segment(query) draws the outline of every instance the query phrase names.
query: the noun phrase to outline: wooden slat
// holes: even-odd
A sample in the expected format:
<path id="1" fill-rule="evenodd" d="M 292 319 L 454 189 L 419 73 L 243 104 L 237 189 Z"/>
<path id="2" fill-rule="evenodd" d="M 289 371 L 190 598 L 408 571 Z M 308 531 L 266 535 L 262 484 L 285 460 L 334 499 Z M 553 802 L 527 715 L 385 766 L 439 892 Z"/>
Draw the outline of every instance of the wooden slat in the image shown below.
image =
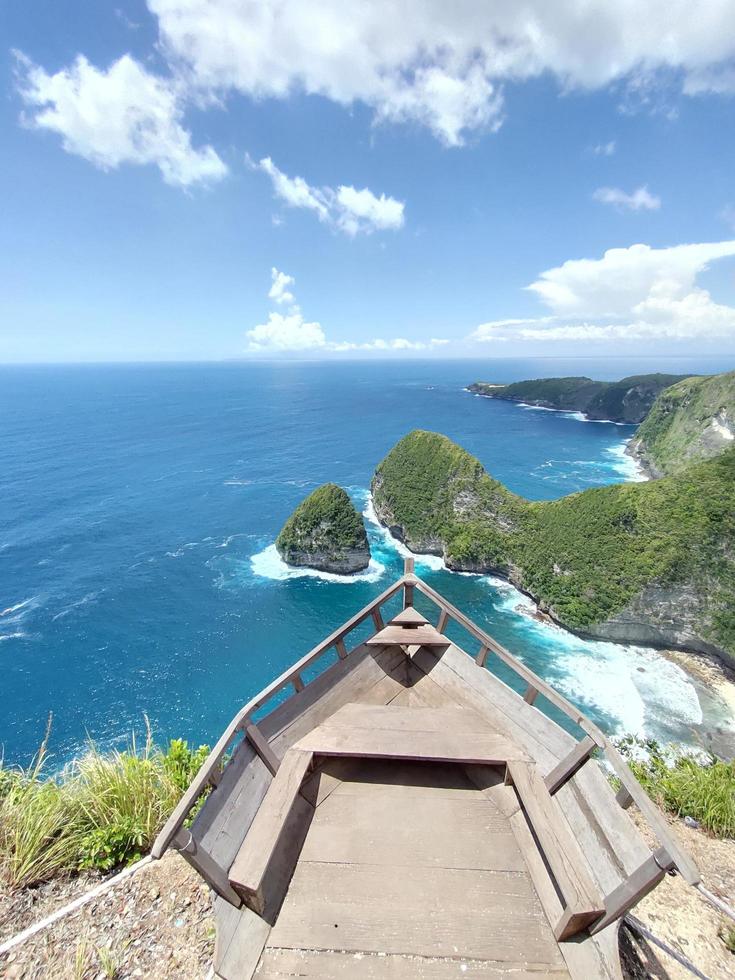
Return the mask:
<path id="1" fill-rule="evenodd" d="M 321 727 L 352 728 L 364 728 L 372 731 L 383 728 L 391 730 L 461 734 L 475 733 L 480 734 L 493 734 L 484 720 L 473 710 L 454 705 L 443 705 L 439 707 L 404 707 L 393 704 L 385 705 L 368 704 L 359 702 L 351 702 L 344 705 L 324 720 Z"/>
<path id="2" fill-rule="evenodd" d="M 229 883 L 226 869 L 216 862 L 208 852 L 198 844 L 189 830 L 182 828 L 177 831 L 173 844 L 184 859 L 190 864 L 216 893 L 234 906 L 238 907 L 242 904 L 240 897 L 232 888 Z"/>
<path id="3" fill-rule="evenodd" d="M 269 770 L 274 775 L 277 773 L 280 761 L 271 749 L 269 744 L 260 731 L 257 725 L 247 720 L 243 725 L 243 729 L 246 737 Z"/>
<path id="4" fill-rule="evenodd" d="M 562 959 L 540 905 L 526 877 L 516 873 L 436 868 L 416 868 L 408 875 L 405 868 L 300 861 L 292 880 L 287 900 L 269 938 L 269 947 L 290 948 L 338 949 L 390 955 L 400 953 L 431 957 L 455 957 L 460 951 L 463 958 L 561 966 Z"/>
<path id="5" fill-rule="evenodd" d="M 544 780 L 547 789 L 550 795 L 554 795 L 587 761 L 596 748 L 596 744 L 592 738 L 585 736 L 574 747 L 547 775 Z"/>
<path id="6" fill-rule="evenodd" d="M 296 805 L 300 788 L 311 762 L 311 753 L 290 749 L 286 754 L 280 767 L 268 790 L 229 872 L 229 878 L 232 885 L 245 899 L 248 905 L 261 915 L 264 910 L 264 883 L 277 851 L 282 844 L 285 827 Z"/>
<path id="7" fill-rule="evenodd" d="M 532 827 L 564 898 L 565 908 L 561 923 L 556 930 L 557 940 L 567 939 L 600 917 L 603 911 L 602 897 L 592 879 L 587 862 L 560 809 L 550 795 L 533 764 L 511 761 L 507 767 Z"/>
<path id="8" fill-rule="evenodd" d="M 450 958 L 422 958 L 398 954 L 373 956 L 369 955 L 362 956 L 349 952 L 279 949 L 265 949 L 258 973 L 258 980 L 292 980 L 296 977 L 306 980 L 416 980 L 455 980 L 459 977 L 487 980 L 540 980 L 541 976 L 561 980 L 570 976 L 563 965 L 531 964 L 529 969 L 524 961 L 514 964 L 496 961 L 466 959 L 456 955 Z"/>
<path id="9" fill-rule="evenodd" d="M 229 921 L 225 920 L 223 912 L 215 907 L 215 917 L 217 925 L 217 939 L 215 947 L 214 967 L 216 976 L 222 980 L 250 980 L 257 967 L 270 930 L 270 925 L 244 905 L 241 909 L 233 910 L 235 916 Z"/>
<path id="10" fill-rule="evenodd" d="M 302 861 L 316 860 L 367 865 L 403 866 L 409 874 L 416 868 L 457 868 L 515 872 L 524 872 L 525 867 L 508 822 L 493 803 L 478 792 L 466 791 L 462 795 L 446 796 L 431 794 L 426 787 L 421 797 L 398 793 L 387 793 L 381 786 L 365 787 L 359 795 L 334 793 L 321 805 L 318 816 L 311 828 L 300 857 Z M 391 833 L 379 833 L 375 830 L 386 822 L 386 809 L 390 815 Z"/>
<path id="11" fill-rule="evenodd" d="M 427 619 L 417 610 L 413 607 L 406 607 L 390 620 L 390 625 L 412 627 L 416 627 L 428 624 Z"/>
<path id="12" fill-rule="evenodd" d="M 601 930 L 618 919 L 634 906 L 660 882 L 668 870 L 675 866 L 673 859 L 664 848 L 658 848 L 632 875 L 609 895 L 605 897 L 605 912 L 603 916 L 592 928 L 593 932 Z"/>
<path id="13" fill-rule="evenodd" d="M 297 743 L 298 748 L 318 755 L 339 756 L 357 756 L 367 758 L 389 758 L 443 762 L 499 764 L 521 753 L 503 736 L 492 734 L 469 734 L 445 732 L 416 732 L 403 729 L 380 729 L 373 732 L 367 729 L 328 727 L 317 728 Z"/>
<path id="14" fill-rule="evenodd" d="M 449 641 L 444 637 L 430 624 L 426 623 L 422 626 L 408 627 L 390 624 L 369 638 L 366 642 L 368 646 L 385 646 L 414 644 L 424 646 L 439 646 L 446 647 Z"/>

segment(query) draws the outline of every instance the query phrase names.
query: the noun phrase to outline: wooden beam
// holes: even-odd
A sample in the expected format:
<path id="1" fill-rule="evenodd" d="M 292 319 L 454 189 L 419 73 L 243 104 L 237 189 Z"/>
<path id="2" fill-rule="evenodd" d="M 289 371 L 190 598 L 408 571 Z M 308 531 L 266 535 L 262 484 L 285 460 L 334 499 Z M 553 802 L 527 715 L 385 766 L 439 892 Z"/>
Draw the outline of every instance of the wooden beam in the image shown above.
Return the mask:
<path id="1" fill-rule="evenodd" d="M 379 608 L 373 609 L 371 614 L 376 631 L 383 629 L 385 624 L 380 610 Z"/>
<path id="2" fill-rule="evenodd" d="M 539 692 L 533 684 L 528 684 L 523 699 L 527 704 L 532 705 L 534 704 Z"/>
<path id="3" fill-rule="evenodd" d="M 616 795 L 616 802 L 624 809 L 628 809 L 634 801 L 631 795 L 625 787 L 622 784 Z"/>
<path id="4" fill-rule="evenodd" d="M 604 899 L 605 909 L 604 915 L 589 930 L 594 934 L 619 918 L 635 905 L 659 883 L 668 871 L 675 867 L 675 862 L 664 847 L 660 847 L 624 881 Z"/>
<path id="5" fill-rule="evenodd" d="M 404 575 L 409 575 L 414 574 L 415 570 L 415 560 L 413 556 L 408 556 L 404 558 Z"/>
<path id="6" fill-rule="evenodd" d="M 336 640 L 335 645 L 339 659 L 345 659 L 348 655 L 348 653 L 345 645 L 343 639 L 340 638 Z"/>
<path id="7" fill-rule="evenodd" d="M 572 750 L 546 776 L 544 781 L 550 795 L 554 795 L 586 762 L 597 746 L 591 737 L 587 736 L 575 744 Z"/>
<path id="8" fill-rule="evenodd" d="M 182 856 L 219 895 L 234 906 L 239 908 L 242 904 L 240 897 L 230 885 L 226 871 L 211 856 L 208 852 L 199 846 L 189 830 L 182 828 L 177 831 L 173 839 L 174 846 Z"/>
<path id="9" fill-rule="evenodd" d="M 294 689 L 294 693 L 298 693 L 304 689 L 304 683 L 299 673 L 296 673 L 292 679 L 292 684 Z"/>
<path id="10" fill-rule="evenodd" d="M 436 628 L 439 633 L 443 634 L 445 630 L 448 623 L 449 616 L 445 609 L 441 609 L 439 617 Z"/>
<path id="11" fill-rule="evenodd" d="M 274 776 L 277 772 L 280 764 L 278 759 L 270 747 L 269 743 L 263 736 L 255 723 L 249 720 L 244 724 L 244 734 L 253 746 L 259 756 Z"/>
<path id="12" fill-rule="evenodd" d="M 485 667 L 488 655 L 490 651 L 488 646 L 482 645 L 474 661 L 481 667 Z"/>

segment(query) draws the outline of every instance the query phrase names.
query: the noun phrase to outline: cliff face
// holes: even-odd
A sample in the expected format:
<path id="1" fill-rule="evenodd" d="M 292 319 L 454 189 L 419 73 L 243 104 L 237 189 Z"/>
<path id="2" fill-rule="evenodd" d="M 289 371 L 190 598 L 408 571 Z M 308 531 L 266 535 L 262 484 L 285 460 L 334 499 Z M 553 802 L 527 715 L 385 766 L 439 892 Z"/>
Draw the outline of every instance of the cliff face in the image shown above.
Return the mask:
<path id="1" fill-rule="evenodd" d="M 381 521 L 414 551 L 441 554 L 450 569 L 503 575 L 528 594 L 559 623 L 582 634 L 632 642 L 676 646 L 735 659 L 735 448 L 712 460 L 690 466 L 684 473 L 652 482 L 596 488 L 550 502 L 530 502 L 515 495 L 488 474 L 477 459 L 440 434 L 414 431 L 399 442 L 377 468 L 372 487 L 376 513 Z"/>
<path id="2" fill-rule="evenodd" d="M 283 527 L 276 541 L 277 550 L 285 562 L 296 567 L 308 567 L 323 571 L 341 574 L 349 574 L 365 569 L 370 562 L 370 551 L 363 522 L 346 492 L 335 484 L 325 484 L 317 489 L 299 505 Z"/>
<path id="3" fill-rule="evenodd" d="M 592 419 L 638 424 L 645 418 L 655 400 L 662 390 L 682 380 L 682 375 L 652 374 L 627 377 L 617 382 L 602 382 L 583 377 L 551 378 L 523 381 L 505 385 L 495 385 L 482 382 L 476 382 L 468 386 L 468 390 L 490 397 L 560 410 L 582 412 Z"/>
<path id="4" fill-rule="evenodd" d="M 678 383 L 662 392 L 629 447 L 630 454 L 639 459 L 654 477 L 683 472 L 692 462 L 714 457 L 735 445 L 735 372 L 708 377 L 694 377 Z"/>

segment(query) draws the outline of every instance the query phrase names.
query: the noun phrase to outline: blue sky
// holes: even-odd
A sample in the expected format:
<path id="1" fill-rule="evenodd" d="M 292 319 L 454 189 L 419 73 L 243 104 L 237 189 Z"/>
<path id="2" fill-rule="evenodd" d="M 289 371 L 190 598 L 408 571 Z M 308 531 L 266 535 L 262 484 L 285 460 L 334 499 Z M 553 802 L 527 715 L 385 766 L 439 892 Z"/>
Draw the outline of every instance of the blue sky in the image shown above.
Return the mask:
<path id="1" fill-rule="evenodd" d="M 358 0 L 152 0 L 106 5 L 67 0 L 1 4 L 0 172 L 4 188 L 0 240 L 0 361 L 156 360 L 250 357 L 481 357 L 526 354 L 735 354 L 735 0 L 708 0 L 693 21 L 690 4 L 674 0 L 526 3 Z"/>

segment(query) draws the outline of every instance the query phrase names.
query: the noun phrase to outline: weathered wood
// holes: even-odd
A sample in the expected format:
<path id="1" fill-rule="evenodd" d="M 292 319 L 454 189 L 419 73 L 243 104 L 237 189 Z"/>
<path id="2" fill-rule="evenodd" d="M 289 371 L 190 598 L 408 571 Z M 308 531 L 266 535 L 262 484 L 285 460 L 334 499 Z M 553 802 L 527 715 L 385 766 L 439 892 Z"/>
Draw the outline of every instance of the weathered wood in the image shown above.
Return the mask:
<path id="1" fill-rule="evenodd" d="M 486 645 L 482 645 L 478 653 L 475 658 L 475 662 L 481 667 L 485 667 L 486 663 L 490 650 Z"/>
<path id="2" fill-rule="evenodd" d="M 539 693 L 537 689 L 530 683 L 527 687 L 523 697 L 523 699 L 528 705 L 533 705 Z"/>
<path id="3" fill-rule="evenodd" d="M 547 775 L 544 780 L 547 789 L 550 795 L 554 795 L 587 761 L 596 748 L 596 744 L 592 738 L 585 736 L 574 747 Z"/>
<path id="4" fill-rule="evenodd" d="M 300 673 L 332 647 L 338 639 L 347 635 L 403 587 L 402 577 L 366 606 L 277 678 L 244 706 L 232 720 L 212 750 L 157 837 L 151 850 L 152 857 L 159 859 L 171 843 L 177 831 L 183 824 L 193 806 L 207 787 L 212 771 L 217 767 L 247 718 L 282 689 L 290 684 L 293 676 Z"/>
<path id="5" fill-rule="evenodd" d="M 447 638 L 443 636 L 429 623 L 420 626 L 410 627 L 390 624 L 365 641 L 368 646 L 398 646 L 413 645 L 446 647 L 449 642 Z"/>
<path id="6" fill-rule="evenodd" d="M 279 760 L 262 734 L 257 725 L 248 719 L 243 723 L 243 730 L 246 737 L 253 746 L 255 750 L 273 775 L 277 773 L 279 766 Z"/>
<path id="7" fill-rule="evenodd" d="M 616 802 L 624 809 L 628 809 L 634 801 L 632 796 L 625 787 L 621 785 L 615 796 Z"/>
<path id="8" fill-rule="evenodd" d="M 176 848 L 182 856 L 219 895 L 233 905 L 239 907 L 242 903 L 239 895 L 234 891 L 229 882 L 225 869 L 215 862 L 209 853 L 199 846 L 189 830 L 181 829 L 177 831 L 173 841 Z"/>
<path id="9" fill-rule="evenodd" d="M 382 629 L 385 625 L 381 614 L 380 609 L 375 608 L 377 609 L 373 609 L 371 614 L 376 631 Z"/>
<path id="10" fill-rule="evenodd" d="M 587 862 L 562 812 L 548 792 L 541 778 L 537 775 L 535 765 L 511 760 L 507 767 L 531 826 L 564 899 L 564 913 L 555 929 L 556 938 L 560 941 L 567 939 L 603 915 L 604 908 L 598 888 L 593 882 Z"/>
<path id="11" fill-rule="evenodd" d="M 264 952 L 258 972 L 258 980 L 293 980 L 296 976 L 302 980 L 417 980 L 454 980 L 458 977 L 488 980 L 539 980 L 542 976 L 561 980 L 570 976 L 563 965 L 542 964 L 538 973 L 539 964 L 510 963 L 493 960 L 468 959 L 457 953 L 453 957 L 423 958 L 401 954 L 361 955 L 353 952 L 268 948 Z M 586 980 L 590 980 L 595 974 L 586 974 Z"/>
<path id="12" fill-rule="evenodd" d="M 412 575 L 415 571 L 415 560 L 413 556 L 405 556 L 404 559 L 404 575 Z"/>
<path id="13" fill-rule="evenodd" d="M 264 897 L 265 881 L 277 852 L 283 841 L 284 829 L 295 807 L 300 788 L 311 762 L 311 753 L 290 749 L 286 754 L 280 767 L 268 790 L 229 872 L 230 883 L 253 910 L 262 915 L 264 911 Z"/>
<path id="14" fill-rule="evenodd" d="M 352 727 L 320 726 L 296 743 L 298 748 L 316 755 L 341 756 L 354 756 L 364 758 L 385 758 L 445 762 L 498 764 L 522 753 L 502 736 L 494 734 L 423 731 L 411 731 L 404 728 L 372 730 Z"/>
<path id="15" fill-rule="evenodd" d="M 448 613 L 444 609 L 440 609 L 439 617 L 437 623 L 437 631 L 442 634 L 443 634 L 445 630 L 448 623 L 449 617 Z"/>
<path id="16" fill-rule="evenodd" d="M 221 980 L 249 980 L 255 972 L 270 931 L 270 925 L 244 905 L 237 910 L 228 905 L 229 913 L 215 903 L 215 917 L 217 928 L 214 962 L 215 976 Z"/>
<path id="17" fill-rule="evenodd" d="M 561 956 L 527 877 L 518 873 L 439 868 L 320 862 L 300 862 L 292 879 L 288 896 L 269 938 L 269 947 L 288 948 L 336 949 L 383 954 L 403 953 L 426 957 L 455 957 L 460 950 L 464 959 L 561 965 Z M 384 821 L 391 825 L 389 812 Z"/>
<path id="18" fill-rule="evenodd" d="M 414 607 L 410 606 L 401 611 L 390 620 L 390 625 L 394 626 L 415 627 L 422 626 L 428 624 L 427 619 L 417 610 Z"/>
<path id="19" fill-rule="evenodd" d="M 303 690 L 305 685 L 301 676 L 298 672 L 292 679 L 292 683 L 294 691 L 297 694 Z"/>
<path id="20" fill-rule="evenodd" d="M 394 704 L 371 704 L 359 702 L 350 702 L 341 707 L 322 722 L 320 729 L 335 728 L 366 729 L 371 732 L 381 729 L 400 731 L 445 733 L 451 736 L 471 733 L 496 735 L 478 713 L 468 708 L 446 704 L 434 707 L 405 707 Z"/>
<path id="21" fill-rule="evenodd" d="M 337 652 L 339 659 L 347 659 L 348 653 L 343 639 L 339 638 L 335 643 L 335 645 Z"/>
<path id="22" fill-rule="evenodd" d="M 660 847 L 624 882 L 604 899 L 604 915 L 589 929 L 593 933 L 600 931 L 623 915 L 651 891 L 662 879 L 669 870 L 675 867 L 675 861 L 664 848 Z"/>

